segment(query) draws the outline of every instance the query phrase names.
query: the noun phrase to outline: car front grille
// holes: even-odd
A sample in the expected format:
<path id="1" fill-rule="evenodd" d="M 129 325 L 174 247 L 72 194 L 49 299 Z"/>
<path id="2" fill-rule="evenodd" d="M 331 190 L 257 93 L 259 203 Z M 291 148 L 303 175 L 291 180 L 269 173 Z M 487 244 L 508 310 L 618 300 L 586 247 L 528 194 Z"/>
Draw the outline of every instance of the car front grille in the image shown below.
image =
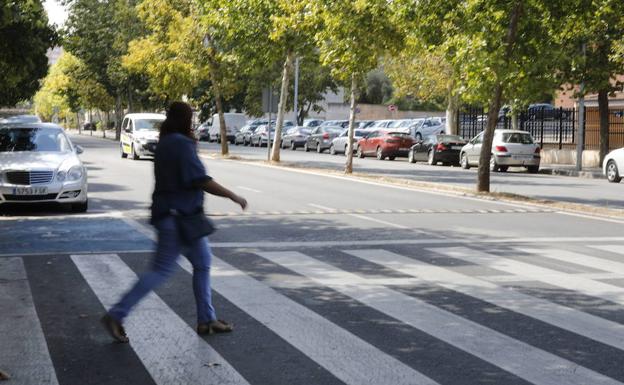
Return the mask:
<path id="1" fill-rule="evenodd" d="M 5 194 L 4 197 L 5 201 L 9 202 L 14 201 L 33 201 L 48 200 L 52 200 L 56 199 L 57 193 L 50 193 L 52 194 L 36 195 L 21 195 Z"/>
<path id="2" fill-rule="evenodd" d="M 51 182 L 53 177 L 53 171 L 10 171 L 6 173 L 6 178 L 7 182 L 17 185 L 24 185 L 43 184 Z"/>

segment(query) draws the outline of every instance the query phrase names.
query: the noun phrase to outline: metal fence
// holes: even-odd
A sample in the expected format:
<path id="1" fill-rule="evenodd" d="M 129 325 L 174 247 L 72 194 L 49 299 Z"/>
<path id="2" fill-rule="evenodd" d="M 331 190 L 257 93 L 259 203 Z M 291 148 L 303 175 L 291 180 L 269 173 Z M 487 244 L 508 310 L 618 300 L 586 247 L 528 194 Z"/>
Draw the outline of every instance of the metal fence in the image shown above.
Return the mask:
<path id="1" fill-rule="evenodd" d="M 572 108 L 540 109 L 533 108 L 522 111 L 517 115 L 517 128 L 529 132 L 541 147 L 558 148 L 573 148 L 576 144 L 578 128 L 578 109 Z M 475 136 L 486 128 L 488 117 L 482 108 L 467 107 L 461 110 L 458 117 L 460 135 L 468 139 Z M 585 149 L 592 150 L 599 148 L 599 117 L 598 108 L 588 106 L 585 110 Z M 609 145 L 610 149 L 624 147 L 624 109 L 611 109 L 609 119 Z M 512 118 L 501 112 L 498 117 L 496 129 L 509 129 L 513 128 Z"/>

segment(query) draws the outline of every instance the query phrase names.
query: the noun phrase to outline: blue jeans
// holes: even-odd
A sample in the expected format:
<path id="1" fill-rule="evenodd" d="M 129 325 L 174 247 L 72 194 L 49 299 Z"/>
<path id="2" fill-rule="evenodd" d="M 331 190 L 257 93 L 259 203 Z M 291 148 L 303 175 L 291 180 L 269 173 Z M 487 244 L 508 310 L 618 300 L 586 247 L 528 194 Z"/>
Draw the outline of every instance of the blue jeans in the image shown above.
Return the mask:
<path id="1" fill-rule="evenodd" d="M 143 274 L 129 292 L 125 294 L 121 300 L 108 311 L 109 315 L 121 323 L 130 311 L 141 299 L 171 276 L 177 269 L 177 260 L 183 248 L 177 230 L 174 218 L 170 216 L 159 221 L 155 224 L 158 234 L 157 248 L 150 271 Z M 217 319 L 211 298 L 210 276 L 211 251 L 206 237 L 203 237 L 184 247 L 184 254 L 193 266 L 193 286 L 197 310 L 198 323 L 206 323 Z"/>

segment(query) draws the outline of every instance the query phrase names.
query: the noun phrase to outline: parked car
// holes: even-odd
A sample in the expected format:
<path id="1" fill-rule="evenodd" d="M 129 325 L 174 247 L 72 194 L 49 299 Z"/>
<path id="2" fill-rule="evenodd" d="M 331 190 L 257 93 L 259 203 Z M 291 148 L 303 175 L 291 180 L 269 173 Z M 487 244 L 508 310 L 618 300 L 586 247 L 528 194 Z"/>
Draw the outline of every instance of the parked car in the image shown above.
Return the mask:
<path id="1" fill-rule="evenodd" d="M 377 120 L 371 126 L 367 127 L 372 130 L 377 129 L 381 129 L 389 127 L 394 121 L 395 120 Z"/>
<path id="2" fill-rule="evenodd" d="M 460 151 L 467 142 L 462 137 L 455 135 L 438 134 L 429 136 L 422 141 L 419 141 L 411 147 L 408 157 L 409 163 L 415 163 L 418 161 L 425 161 L 430 165 L 436 165 L 439 161 L 446 165 L 452 164 L 459 165 Z"/>
<path id="3" fill-rule="evenodd" d="M 356 121 L 355 124 L 356 122 L 355 128 L 358 129 L 364 129 L 372 127 L 375 123 L 375 121 L 373 120 L 363 120 L 361 121 Z"/>
<path id="4" fill-rule="evenodd" d="M 123 118 L 121 129 L 120 148 L 121 158 L 127 158 L 129 154 L 132 159 L 137 160 L 144 156 L 153 157 L 155 152 L 156 146 L 158 142 L 160 126 L 167 116 L 162 114 L 146 113 L 132 113 L 127 115 Z"/>
<path id="5" fill-rule="evenodd" d="M 529 105 L 527 110 L 528 118 L 532 120 L 544 119 L 549 120 L 562 118 L 563 119 L 567 118 L 565 111 L 557 108 L 553 105 L 548 103 L 536 103 Z"/>
<path id="6" fill-rule="evenodd" d="M 603 162 L 603 171 L 606 176 L 608 181 L 612 183 L 618 183 L 622 180 L 622 175 L 620 170 L 624 170 L 624 148 L 620 148 L 612 151 L 607 154 Z"/>
<path id="7" fill-rule="evenodd" d="M 88 122 L 83 124 L 82 130 L 89 131 L 95 131 L 97 128 L 96 124 L 92 122 Z"/>
<path id="8" fill-rule="evenodd" d="M 318 126 L 325 122 L 321 119 L 304 119 L 302 126 L 310 128 Z"/>
<path id="9" fill-rule="evenodd" d="M 325 121 L 319 126 L 326 126 L 335 127 L 337 126 L 343 128 L 347 128 L 349 124 L 349 121 L 347 120 L 327 120 L 329 121 Z"/>
<path id="10" fill-rule="evenodd" d="M 5 118 L 1 118 L 0 121 L 0 125 L 10 124 L 31 123 L 39 123 L 42 121 L 41 120 L 38 116 L 34 115 L 13 115 L 15 116 L 10 116 Z"/>
<path id="11" fill-rule="evenodd" d="M 60 126 L 48 123 L 30 123 L 26 124 L 8 124 L 0 126 L 0 195 L 0 204 L 13 203 L 56 202 L 75 212 L 84 212 L 88 210 L 87 183 L 87 172 L 78 156 L 83 151 L 81 147 L 73 145 L 71 141 Z"/>
<path id="12" fill-rule="evenodd" d="M 430 135 L 441 134 L 445 134 L 445 125 L 440 118 L 426 118 L 424 119 L 418 119 L 411 125 L 406 128 L 407 132 L 413 137 L 417 140 L 422 140 Z"/>
<path id="13" fill-rule="evenodd" d="M 250 145 L 259 147 L 268 145 L 268 141 L 269 127 L 267 123 L 263 125 L 259 125 L 253 133 L 250 138 Z M 275 138 L 275 133 L 274 129 L 270 129 L 270 136 L 271 142 L 272 144 Z"/>
<path id="14" fill-rule="evenodd" d="M 255 130 L 257 126 L 252 126 L 248 124 L 247 124 L 241 128 L 235 135 L 234 142 L 235 145 L 242 144 L 246 146 L 250 143 L 250 137 L 253 133 Z"/>
<path id="15" fill-rule="evenodd" d="M 316 150 L 319 154 L 330 148 L 333 139 L 339 136 L 343 129 L 342 127 L 338 126 L 326 126 L 322 125 L 313 129 L 310 134 L 307 138 L 304 144 L 304 150 L 307 152 L 311 150 Z"/>
<path id="16" fill-rule="evenodd" d="M 371 132 L 366 136 L 362 138 L 358 141 L 357 156 L 360 158 L 370 155 L 375 155 L 380 161 L 386 158 L 393 160 L 399 156 L 407 156 L 411 147 L 415 142 L 414 138 L 407 133 L 403 132 L 383 130 L 376 130 Z"/>
<path id="17" fill-rule="evenodd" d="M 311 132 L 315 128 L 310 128 L 302 126 L 287 129 L 285 136 L 284 134 L 282 137 L 282 148 L 290 148 L 291 150 L 295 150 L 300 147 L 304 146 L 307 139 Z"/>
<path id="18" fill-rule="evenodd" d="M 526 167 L 530 173 L 538 173 L 541 158 L 539 145 L 535 144 L 533 139 L 529 133 L 525 131 L 501 129 L 495 130 L 492 146 L 492 154 L 490 162 L 490 170 L 505 172 L 510 166 L 517 167 Z M 483 132 L 472 139 L 461 149 L 460 156 L 460 163 L 463 169 L 467 169 L 473 166 L 478 166 L 483 139 Z"/>
<path id="19" fill-rule="evenodd" d="M 198 140 L 203 141 L 209 140 L 209 131 L 210 127 L 209 123 L 203 123 L 197 127 L 196 132 L 195 134 Z"/>
<path id="20" fill-rule="evenodd" d="M 339 153 L 347 154 L 348 136 L 348 130 L 344 130 L 340 135 L 333 140 L 330 146 L 329 150 L 330 154 L 335 155 Z M 371 131 L 359 129 L 355 129 L 354 132 L 354 140 L 353 151 L 357 151 L 357 145 L 360 139 L 367 135 Z"/>
<path id="21" fill-rule="evenodd" d="M 234 139 L 236 134 L 247 122 L 247 118 L 245 114 L 241 113 L 224 113 L 224 118 L 226 127 L 226 131 L 227 139 L 231 144 L 234 144 Z M 212 118 L 212 123 L 209 129 L 209 142 L 220 142 L 220 122 L 218 114 L 214 114 Z"/>

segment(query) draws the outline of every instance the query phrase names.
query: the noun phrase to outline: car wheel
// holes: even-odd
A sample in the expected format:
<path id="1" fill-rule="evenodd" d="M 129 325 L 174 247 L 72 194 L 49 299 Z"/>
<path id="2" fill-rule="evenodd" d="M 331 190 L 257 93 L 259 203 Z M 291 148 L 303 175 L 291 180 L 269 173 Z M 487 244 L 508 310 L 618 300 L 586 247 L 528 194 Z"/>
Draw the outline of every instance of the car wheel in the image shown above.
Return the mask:
<path id="1" fill-rule="evenodd" d="M 230 144 L 235 145 L 233 144 L 238 144 L 234 142 L 236 141 L 233 139 L 231 141 L 230 139 Z"/>
<path id="2" fill-rule="evenodd" d="M 527 168 L 529 173 L 533 174 L 537 174 L 539 171 L 539 166 L 528 166 Z"/>
<path id="3" fill-rule="evenodd" d="M 614 160 L 609 160 L 606 168 L 607 180 L 611 183 L 619 183 L 622 179 L 620 175 L 619 176 L 619 171 L 617 167 L 617 165 Z"/>
<path id="4" fill-rule="evenodd" d="M 294 141 L 292 141 L 290 145 L 290 149 L 294 151 L 297 148 Z"/>
<path id="5" fill-rule="evenodd" d="M 421 133 L 416 133 L 415 135 L 415 139 L 418 141 L 422 140 L 422 136 Z"/>
<path id="6" fill-rule="evenodd" d="M 136 152 L 135 153 L 134 145 L 132 145 L 131 148 L 131 156 L 133 160 L 139 160 L 140 158 Z"/>
<path id="7" fill-rule="evenodd" d="M 499 166 L 499 171 L 502 172 L 507 172 L 507 171 L 509 167 L 510 166 Z"/>
<path id="8" fill-rule="evenodd" d="M 388 156 L 388 158 L 390 161 L 394 161 L 396 158 L 396 156 Z"/>
<path id="9" fill-rule="evenodd" d="M 358 146 L 357 152 L 356 154 L 358 158 L 364 158 L 365 156 L 364 152 L 362 151 L 361 147 Z"/>
<path id="10" fill-rule="evenodd" d="M 376 158 L 379 160 L 384 160 L 385 158 L 384 154 L 383 156 L 383 151 L 381 147 L 378 147 L 376 151 Z"/>
<path id="11" fill-rule="evenodd" d="M 492 155 L 490 159 L 490 172 L 497 172 L 499 169 L 499 167 L 495 159 L 494 155 Z"/>
<path id="12" fill-rule="evenodd" d="M 322 153 L 323 151 L 320 143 L 317 143 L 316 150 L 317 153 Z"/>
<path id="13" fill-rule="evenodd" d="M 467 156 L 465 153 L 462 153 L 460 159 L 460 166 L 464 169 L 469 169 L 470 167 L 470 165 L 468 161 Z"/>
<path id="14" fill-rule="evenodd" d="M 335 155 L 337 154 L 335 148 L 333 144 L 330 147 L 329 151 L 331 155 Z"/>
<path id="15" fill-rule="evenodd" d="M 437 165 L 437 162 L 435 158 L 435 152 L 432 150 L 430 150 L 428 154 L 428 164 L 431 165 Z"/>
<path id="16" fill-rule="evenodd" d="M 308 146 L 307 141 L 304 145 L 304 150 L 305 152 L 309 152 L 310 150 Z"/>
<path id="17" fill-rule="evenodd" d="M 416 163 L 415 157 L 414 150 L 410 150 L 408 154 L 408 162 L 411 163 Z"/>
<path id="18" fill-rule="evenodd" d="M 88 209 L 88 200 L 83 201 L 85 202 L 76 203 L 72 203 L 70 209 L 72 212 L 77 213 L 83 213 L 87 211 Z"/>
<path id="19" fill-rule="evenodd" d="M 128 155 L 124 152 L 123 147 L 122 143 L 121 145 L 120 143 L 120 148 L 121 158 L 127 158 Z"/>

